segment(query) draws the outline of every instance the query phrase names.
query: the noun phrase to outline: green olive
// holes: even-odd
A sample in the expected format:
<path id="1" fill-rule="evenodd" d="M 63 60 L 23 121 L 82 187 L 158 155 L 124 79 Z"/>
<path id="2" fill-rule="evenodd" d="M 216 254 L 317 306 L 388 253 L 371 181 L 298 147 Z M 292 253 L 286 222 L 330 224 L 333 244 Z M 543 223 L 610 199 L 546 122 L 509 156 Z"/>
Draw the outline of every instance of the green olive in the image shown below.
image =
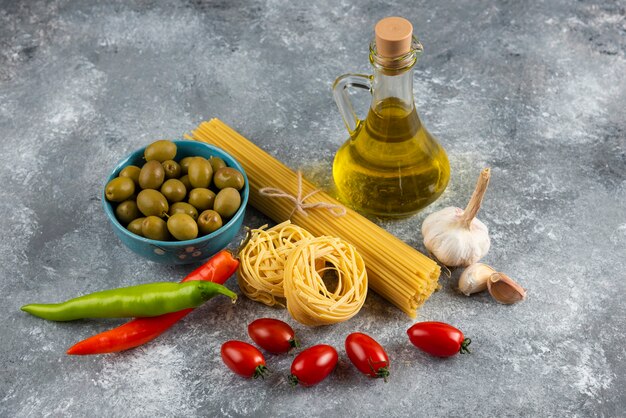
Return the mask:
<path id="1" fill-rule="evenodd" d="M 181 160 L 179 164 L 181 168 L 181 175 L 185 175 L 188 173 L 188 169 L 190 162 L 197 157 L 190 156 L 192 157 L 186 157 Z"/>
<path id="2" fill-rule="evenodd" d="M 195 220 L 198 216 L 198 212 L 196 208 L 188 203 L 182 202 L 177 202 L 172 205 L 169 211 L 169 215 L 172 216 L 178 213 L 182 213 L 186 214 L 190 216 Z"/>
<path id="3" fill-rule="evenodd" d="M 182 201 L 185 197 L 187 193 L 185 186 L 180 180 L 176 179 L 170 179 L 165 181 L 161 187 L 160 191 L 167 199 L 171 203 Z"/>
<path id="4" fill-rule="evenodd" d="M 115 202 L 121 202 L 127 199 L 132 196 L 135 191 L 135 184 L 131 178 L 125 177 L 118 177 L 113 179 L 106 185 L 105 190 L 105 195 L 107 200 Z"/>
<path id="5" fill-rule="evenodd" d="M 161 163 L 165 173 L 165 179 L 179 178 L 181 173 L 181 168 L 179 164 L 175 161 L 173 160 L 168 160 Z"/>
<path id="6" fill-rule="evenodd" d="M 185 186 L 186 190 L 190 190 L 192 189 L 191 184 L 190 184 L 188 175 L 185 175 L 179 178 L 179 179 Z"/>
<path id="7" fill-rule="evenodd" d="M 155 160 L 160 163 L 168 160 L 172 160 L 175 158 L 177 150 L 176 144 L 171 141 L 167 140 L 159 140 L 151 144 L 145 149 L 144 154 L 146 161 L 150 161 Z"/>
<path id="8" fill-rule="evenodd" d="M 214 174 L 213 179 L 215 186 L 221 190 L 227 187 L 231 187 L 237 190 L 241 190 L 244 185 L 244 178 L 242 174 L 237 170 L 229 167 L 225 167 L 220 169 Z"/>
<path id="9" fill-rule="evenodd" d="M 215 198 L 214 205 L 214 210 L 219 213 L 221 217 L 226 219 L 232 217 L 236 213 L 239 208 L 241 204 L 241 197 L 238 191 L 233 188 L 227 187 L 218 192 Z"/>
<path id="10" fill-rule="evenodd" d="M 211 190 L 204 188 L 195 188 L 190 191 L 188 199 L 188 203 L 194 206 L 199 212 L 203 211 L 207 209 L 212 209 L 213 207 L 216 194 Z"/>
<path id="11" fill-rule="evenodd" d="M 165 176 L 165 172 L 160 162 L 154 160 L 145 163 L 140 172 L 139 180 L 139 184 L 142 189 L 159 189 L 164 180 Z"/>
<path id="12" fill-rule="evenodd" d="M 216 211 L 212 210 L 205 210 L 199 215 L 197 222 L 198 227 L 201 235 L 206 235 L 215 231 L 222 227 L 223 223 L 221 216 Z"/>
<path id="13" fill-rule="evenodd" d="M 211 156 L 208 160 L 212 167 L 214 173 L 221 168 L 226 167 L 226 162 L 225 164 L 224 160 L 219 157 Z"/>
<path id="14" fill-rule="evenodd" d="M 146 217 L 140 217 L 135 219 L 128 224 L 127 229 L 131 232 L 140 236 L 143 236 L 142 229 L 142 224 L 145 218 Z"/>
<path id="15" fill-rule="evenodd" d="M 134 183 L 138 186 L 139 184 L 139 175 L 141 170 L 138 166 L 130 165 L 125 167 L 120 171 L 119 176 L 120 177 L 127 177 L 132 179 Z"/>
<path id="16" fill-rule="evenodd" d="M 189 180 L 192 188 L 208 188 L 211 182 L 212 174 L 212 169 L 210 164 L 207 160 L 198 158 L 194 158 L 189 164 L 188 171 Z"/>
<path id="17" fill-rule="evenodd" d="M 198 236 L 198 226 L 193 218 L 187 214 L 181 213 L 177 213 L 169 217 L 167 221 L 167 226 L 168 230 L 172 236 L 181 241 L 193 239 Z"/>
<path id="18" fill-rule="evenodd" d="M 142 235 L 147 238 L 161 241 L 165 241 L 170 239 L 170 234 L 169 234 L 166 222 L 162 219 L 156 216 L 148 216 L 143 220 L 142 225 Z"/>
<path id="19" fill-rule="evenodd" d="M 156 216 L 161 217 L 168 212 L 169 206 L 166 197 L 158 191 L 151 189 L 147 189 L 140 192 L 137 197 L 137 205 L 140 211 L 146 216 Z"/>
<path id="20" fill-rule="evenodd" d="M 120 203 L 117 207 L 115 212 L 118 219 L 124 225 L 128 224 L 135 219 L 140 217 L 141 215 L 137 206 L 137 203 L 133 200 L 127 200 Z"/>

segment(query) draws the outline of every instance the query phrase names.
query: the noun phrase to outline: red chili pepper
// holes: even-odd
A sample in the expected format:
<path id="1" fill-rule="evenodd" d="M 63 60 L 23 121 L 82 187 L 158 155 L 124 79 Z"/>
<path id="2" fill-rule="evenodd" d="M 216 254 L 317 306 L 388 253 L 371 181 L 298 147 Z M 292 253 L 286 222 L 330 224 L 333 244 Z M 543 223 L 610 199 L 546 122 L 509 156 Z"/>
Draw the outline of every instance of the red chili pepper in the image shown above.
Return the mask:
<path id="1" fill-rule="evenodd" d="M 77 343 L 68 350 L 66 354 L 75 355 L 85 355 L 109 353 L 122 351 L 142 345 L 156 338 L 191 312 L 194 308 L 191 308 L 154 317 L 138 318 L 132 320 L 125 324 L 118 327 L 93 336 Z M 237 270 L 239 263 L 228 250 L 222 250 L 183 279 L 182 282 L 201 280 L 222 284 Z"/>

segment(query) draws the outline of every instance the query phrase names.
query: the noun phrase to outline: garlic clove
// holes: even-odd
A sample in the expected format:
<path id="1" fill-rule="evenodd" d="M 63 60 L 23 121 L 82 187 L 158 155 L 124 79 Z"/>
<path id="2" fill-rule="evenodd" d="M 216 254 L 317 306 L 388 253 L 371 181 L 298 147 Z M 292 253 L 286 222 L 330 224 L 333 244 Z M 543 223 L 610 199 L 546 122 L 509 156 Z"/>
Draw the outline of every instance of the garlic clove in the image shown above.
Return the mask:
<path id="1" fill-rule="evenodd" d="M 487 289 L 487 283 L 492 274 L 497 273 L 494 269 L 488 265 L 481 263 L 474 263 L 465 269 L 459 278 L 458 287 L 459 291 L 469 297 L 471 294 L 481 292 Z"/>
<path id="2" fill-rule="evenodd" d="M 526 290 L 524 289 L 516 282 L 504 273 L 497 272 L 492 274 L 487 282 L 487 285 L 489 292 L 494 299 L 500 303 L 505 304 L 513 304 L 526 298 Z"/>

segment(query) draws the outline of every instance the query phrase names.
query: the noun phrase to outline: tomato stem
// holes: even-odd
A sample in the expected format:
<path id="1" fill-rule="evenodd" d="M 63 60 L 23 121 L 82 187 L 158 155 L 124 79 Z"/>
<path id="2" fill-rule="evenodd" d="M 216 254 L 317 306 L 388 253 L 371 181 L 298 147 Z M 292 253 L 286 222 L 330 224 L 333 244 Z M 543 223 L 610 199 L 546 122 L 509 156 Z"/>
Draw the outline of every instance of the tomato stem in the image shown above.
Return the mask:
<path id="1" fill-rule="evenodd" d="M 383 361 L 377 362 L 374 363 L 371 358 L 368 358 L 368 363 L 372 372 L 374 373 L 376 378 L 383 378 L 384 382 L 387 383 L 389 375 L 390 375 L 389 369 L 388 367 L 389 365 L 387 361 Z M 375 364 L 384 364 L 384 366 L 377 369 L 377 370 L 373 368 Z"/>
<path id="2" fill-rule="evenodd" d="M 298 340 L 294 337 L 295 338 L 288 340 L 289 344 L 292 348 L 296 348 L 300 347 L 300 344 Z"/>
<path id="3" fill-rule="evenodd" d="M 471 343 L 471 339 L 470 338 L 466 338 L 462 341 L 461 346 L 459 352 L 462 354 L 471 353 L 471 352 L 468 347 Z"/>
<path id="4" fill-rule="evenodd" d="M 381 367 L 383 368 L 379 368 L 376 372 L 376 377 L 379 378 L 383 378 L 384 382 L 386 383 L 388 382 L 388 378 L 390 374 L 390 373 L 387 367 Z"/>
<path id="5" fill-rule="evenodd" d="M 253 376 L 254 379 L 260 378 L 264 380 L 266 374 L 268 374 L 270 372 L 268 368 L 264 365 L 260 365 L 255 368 L 255 370 Z"/>
<path id="6" fill-rule="evenodd" d="M 297 386 L 299 384 L 299 380 L 295 375 L 291 374 L 288 377 L 289 384 L 293 387 Z"/>

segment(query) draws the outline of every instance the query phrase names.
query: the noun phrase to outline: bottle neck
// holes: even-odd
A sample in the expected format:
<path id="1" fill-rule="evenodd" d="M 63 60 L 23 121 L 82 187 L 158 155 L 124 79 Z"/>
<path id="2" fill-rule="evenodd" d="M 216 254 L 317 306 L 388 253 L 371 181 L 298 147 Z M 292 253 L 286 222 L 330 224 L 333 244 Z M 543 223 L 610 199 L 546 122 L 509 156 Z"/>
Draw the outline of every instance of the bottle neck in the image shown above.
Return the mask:
<path id="1" fill-rule="evenodd" d="M 376 42 L 372 41 L 370 45 L 370 61 L 374 68 L 374 76 L 372 84 L 372 90 L 373 98 L 371 107 L 374 112 L 387 103 L 393 103 L 394 107 L 405 110 L 407 113 L 412 112 L 414 108 L 413 89 L 413 69 L 418 59 L 423 51 L 423 47 L 415 37 L 413 37 L 410 51 L 406 54 L 398 57 L 389 58 L 380 56 L 377 51 L 376 46 Z"/>
<path id="2" fill-rule="evenodd" d="M 413 65 L 409 68 L 400 73 L 391 74 L 384 68 L 375 68 L 372 90 L 373 97 L 371 109 L 375 111 L 384 103 L 394 102 L 394 106 L 402 108 L 408 113 L 414 109 L 413 86 Z"/>

